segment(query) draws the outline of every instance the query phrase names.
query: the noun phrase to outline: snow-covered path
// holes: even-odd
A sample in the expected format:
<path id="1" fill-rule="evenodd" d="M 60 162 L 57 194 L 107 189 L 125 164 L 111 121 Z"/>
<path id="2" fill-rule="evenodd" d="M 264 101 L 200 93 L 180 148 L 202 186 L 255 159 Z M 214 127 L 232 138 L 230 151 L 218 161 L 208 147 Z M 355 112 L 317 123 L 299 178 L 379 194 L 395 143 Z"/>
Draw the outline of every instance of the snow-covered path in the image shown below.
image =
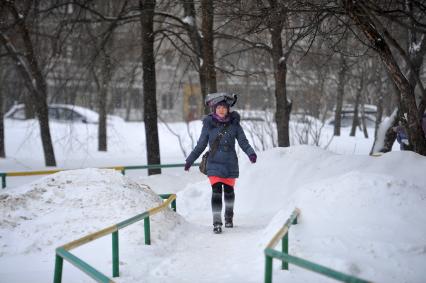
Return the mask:
<path id="1" fill-rule="evenodd" d="M 188 224 L 188 229 L 184 236 L 176 243 L 172 253 L 159 264 L 151 274 L 153 277 L 151 282 L 261 282 L 263 277 L 263 263 L 258 261 L 263 252 L 262 248 L 258 245 L 257 237 L 260 230 L 265 227 L 243 221 L 232 229 L 224 229 L 223 233 L 218 235 L 213 233 L 210 225 L 192 223 Z M 251 270 L 247 275 L 246 270 Z M 253 273 L 257 275 L 252 277 Z"/>
<path id="2" fill-rule="evenodd" d="M 222 234 L 214 234 L 212 230 L 212 214 L 210 205 L 211 189 L 209 184 L 205 177 L 194 169 L 185 176 L 189 180 L 195 180 L 195 182 L 187 184 L 182 191 L 177 188 L 177 211 L 185 220 L 182 233 L 171 251 L 150 273 L 150 282 L 261 282 L 263 278 L 263 270 L 264 266 L 263 257 L 264 242 L 269 239 L 258 240 L 262 237 L 262 232 L 269 222 L 272 216 L 258 211 L 254 208 L 252 212 L 241 212 L 242 201 L 240 197 L 241 191 L 238 191 L 238 183 L 236 190 L 236 197 L 234 221 L 234 228 L 223 228 Z M 173 184 L 177 183 L 166 179 L 149 178 L 141 180 L 145 183 L 149 183 L 151 187 L 162 188 L 166 191 L 173 191 Z"/>

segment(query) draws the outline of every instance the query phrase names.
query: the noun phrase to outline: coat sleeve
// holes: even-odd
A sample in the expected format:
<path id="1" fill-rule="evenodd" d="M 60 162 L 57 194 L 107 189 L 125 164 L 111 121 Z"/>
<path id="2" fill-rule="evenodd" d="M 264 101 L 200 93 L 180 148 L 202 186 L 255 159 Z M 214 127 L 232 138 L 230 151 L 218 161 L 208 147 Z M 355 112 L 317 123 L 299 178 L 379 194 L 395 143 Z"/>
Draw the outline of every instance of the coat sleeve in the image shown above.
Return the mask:
<path id="1" fill-rule="evenodd" d="M 238 143 L 241 148 L 247 155 L 248 156 L 255 153 L 254 149 L 251 147 L 242 128 L 240 124 L 238 122 L 237 127 L 237 136 L 236 136 Z"/>
<path id="2" fill-rule="evenodd" d="M 195 147 L 189 155 L 186 160 L 187 163 L 193 164 L 196 159 L 202 154 L 208 143 L 209 137 L 208 130 L 208 126 L 207 126 L 205 121 L 203 121 L 203 125 L 201 133 L 198 141 L 196 146 Z"/>

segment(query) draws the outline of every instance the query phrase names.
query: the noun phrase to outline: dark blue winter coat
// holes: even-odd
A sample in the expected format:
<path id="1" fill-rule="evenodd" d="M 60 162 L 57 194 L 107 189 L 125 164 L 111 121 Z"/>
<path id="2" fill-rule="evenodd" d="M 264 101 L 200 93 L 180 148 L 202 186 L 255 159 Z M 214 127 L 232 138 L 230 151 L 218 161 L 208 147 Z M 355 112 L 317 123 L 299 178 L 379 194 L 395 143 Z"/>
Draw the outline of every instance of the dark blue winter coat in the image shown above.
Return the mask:
<path id="1" fill-rule="evenodd" d="M 234 111 L 229 114 L 230 116 L 229 125 L 226 130 L 224 135 L 221 139 L 218 147 L 214 156 L 210 155 L 207 162 L 207 176 L 216 176 L 224 178 L 237 178 L 239 175 L 238 159 L 235 149 L 235 140 L 237 140 L 239 145 L 248 156 L 255 153 L 248 141 L 240 124 L 240 115 Z M 203 118 L 203 125 L 199 140 L 198 141 L 196 146 L 186 160 L 186 162 L 192 164 L 203 152 L 207 145 L 211 148 L 218 134 L 226 124 L 219 122 L 209 114 Z"/>

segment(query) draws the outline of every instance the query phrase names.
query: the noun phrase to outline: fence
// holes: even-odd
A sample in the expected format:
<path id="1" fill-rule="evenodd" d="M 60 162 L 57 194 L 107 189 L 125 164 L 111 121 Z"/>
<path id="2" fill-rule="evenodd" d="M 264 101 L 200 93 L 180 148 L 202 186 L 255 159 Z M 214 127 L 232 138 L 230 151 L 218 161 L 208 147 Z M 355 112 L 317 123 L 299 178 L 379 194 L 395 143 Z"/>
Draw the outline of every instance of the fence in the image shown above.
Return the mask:
<path id="1" fill-rule="evenodd" d="M 292 224 L 297 224 L 297 221 L 300 214 L 300 209 L 295 208 L 291 215 L 282 228 L 277 232 L 264 250 L 265 256 L 265 270 L 264 283 L 272 283 L 272 277 L 273 257 L 282 261 L 281 269 L 288 270 L 288 263 L 293 264 L 300 267 L 326 276 L 342 282 L 355 283 L 368 283 L 368 281 L 352 276 L 339 272 L 329 268 L 288 254 L 289 240 L 288 233 L 289 235 L 289 229 Z M 274 250 L 274 248 L 281 239 L 282 243 L 282 252 Z"/>
<path id="2" fill-rule="evenodd" d="M 176 194 L 167 194 L 159 196 L 167 199 L 164 203 L 147 211 L 96 232 L 88 235 L 57 248 L 56 251 L 54 277 L 54 283 L 58 283 L 62 282 L 63 259 L 67 261 L 88 275 L 97 282 L 114 282 L 110 278 L 94 268 L 81 259 L 69 252 L 69 251 L 106 235 L 112 234 L 112 277 L 119 277 L 119 236 L 118 231 L 126 227 L 143 219 L 144 223 L 145 245 L 151 245 L 150 230 L 150 217 L 164 209 L 170 204 L 173 210 L 176 211 Z"/>
<path id="3" fill-rule="evenodd" d="M 7 184 L 6 181 L 6 177 L 16 177 L 25 176 L 42 175 L 46 175 L 56 173 L 61 171 L 70 170 L 72 169 L 54 169 L 56 170 L 33 171 L 11 172 L 0 172 L 0 176 L 2 180 L 2 189 L 6 188 Z M 102 167 L 102 169 L 114 169 L 121 172 L 124 176 L 127 170 L 153 169 L 164 168 L 184 167 L 186 164 L 154 164 L 152 165 L 147 165 L 125 166 Z M 196 163 L 195 166 L 198 166 L 198 163 Z"/>

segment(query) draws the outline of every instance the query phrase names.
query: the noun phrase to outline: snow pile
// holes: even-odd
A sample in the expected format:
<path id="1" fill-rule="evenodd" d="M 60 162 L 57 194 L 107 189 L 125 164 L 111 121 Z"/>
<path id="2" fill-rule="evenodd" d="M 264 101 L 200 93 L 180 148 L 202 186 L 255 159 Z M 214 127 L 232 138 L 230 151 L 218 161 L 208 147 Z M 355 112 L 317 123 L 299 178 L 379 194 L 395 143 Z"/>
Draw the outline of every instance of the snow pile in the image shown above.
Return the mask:
<path id="1" fill-rule="evenodd" d="M 377 282 L 423 282 L 424 276 L 423 267 L 426 263 L 426 214 L 420 213 L 426 205 L 426 178 L 423 171 L 426 166 L 426 158 L 410 152 L 391 152 L 380 157 L 340 155 L 311 146 L 297 146 L 288 148 L 276 148 L 259 154 L 257 164 L 250 164 L 244 155 L 240 156 L 240 177 L 236 185 L 235 230 L 224 230 L 223 236 L 215 243 L 217 236 L 200 236 L 197 230 L 190 239 L 200 238 L 211 246 L 218 246 L 216 257 L 234 266 L 233 270 L 224 273 L 222 282 L 236 282 L 236 278 L 245 278 L 245 282 L 258 282 L 262 280 L 264 263 L 263 250 L 272 237 L 282 227 L 296 206 L 302 210 L 299 224 L 290 228 L 290 254 L 321 264 L 345 273 Z M 179 213 L 189 221 L 207 226 L 211 230 L 211 210 L 210 205 L 211 189 L 208 181 L 197 178 L 178 193 Z M 274 263 L 274 277 L 277 282 L 335 282 L 323 276 L 290 265 L 290 272 L 280 271 L 278 261 Z M 187 252 L 175 255 L 177 261 L 172 264 L 163 264 L 162 269 L 185 270 L 179 259 L 195 257 L 202 253 L 211 256 L 209 249 L 192 252 L 194 241 L 181 238 L 177 246 Z M 194 273 L 190 275 L 180 271 L 185 276 L 199 282 L 214 282 L 214 278 L 202 278 Z M 250 272 L 240 261 L 241 256 L 250 262 Z M 226 270 L 209 262 L 210 269 Z M 191 168 L 191 174 L 198 177 L 197 169 Z M 280 250 L 280 244 L 275 249 Z"/>
<path id="2" fill-rule="evenodd" d="M 285 149 L 275 149 L 260 155 L 259 164 L 245 167 L 240 186 L 243 187 L 237 209 L 253 215 L 257 210 L 261 214 L 271 214 L 279 210 L 259 237 L 259 245 L 265 246 L 268 242 L 289 217 L 295 207 L 301 208 L 300 225 L 292 226 L 290 230 L 290 253 L 348 274 L 379 282 L 423 282 L 425 275 L 423 269 L 426 264 L 426 214 L 417 212 L 423 211 L 426 206 L 426 178 L 423 171 L 426 166 L 426 158 L 410 152 L 395 152 L 386 154 L 379 158 L 366 156 L 346 156 L 338 155 L 312 147 L 301 146 Z M 323 276 L 295 268 L 297 272 L 277 272 L 277 276 L 291 282 L 319 282 Z"/>
<path id="3" fill-rule="evenodd" d="M 115 224 L 161 204 L 162 200 L 148 187 L 139 184 L 123 176 L 118 171 L 107 169 L 81 169 L 83 170 L 64 171 L 44 178 L 28 186 L 25 186 L 0 194 L 0 238 L 2 243 L 0 247 L 0 256 L 44 252 L 52 253 L 56 247 L 86 235 Z M 153 216 L 151 220 L 151 237 L 154 242 L 169 234 L 166 230 L 173 230 L 181 221 L 180 217 L 167 208 L 165 211 Z M 143 222 L 141 225 L 137 224 L 127 227 L 123 237 L 132 244 L 143 244 Z"/>
<path id="4" fill-rule="evenodd" d="M 414 185 L 426 188 L 426 178 L 423 171 L 426 166 L 426 158 L 411 152 L 391 152 L 379 157 L 352 155 L 339 155 L 316 147 L 306 146 L 297 146 L 288 148 L 277 148 L 261 153 L 256 164 L 252 165 L 245 159 L 240 161 L 241 169 L 240 179 L 237 183 L 237 189 L 240 193 L 237 210 L 250 213 L 254 209 L 262 211 L 272 213 L 282 208 L 288 201 L 290 196 L 307 185 L 328 179 L 333 180 L 351 172 L 359 172 L 362 177 L 358 182 L 364 179 L 376 179 L 377 174 L 391 180 L 395 179 L 405 183 L 405 186 Z"/>

